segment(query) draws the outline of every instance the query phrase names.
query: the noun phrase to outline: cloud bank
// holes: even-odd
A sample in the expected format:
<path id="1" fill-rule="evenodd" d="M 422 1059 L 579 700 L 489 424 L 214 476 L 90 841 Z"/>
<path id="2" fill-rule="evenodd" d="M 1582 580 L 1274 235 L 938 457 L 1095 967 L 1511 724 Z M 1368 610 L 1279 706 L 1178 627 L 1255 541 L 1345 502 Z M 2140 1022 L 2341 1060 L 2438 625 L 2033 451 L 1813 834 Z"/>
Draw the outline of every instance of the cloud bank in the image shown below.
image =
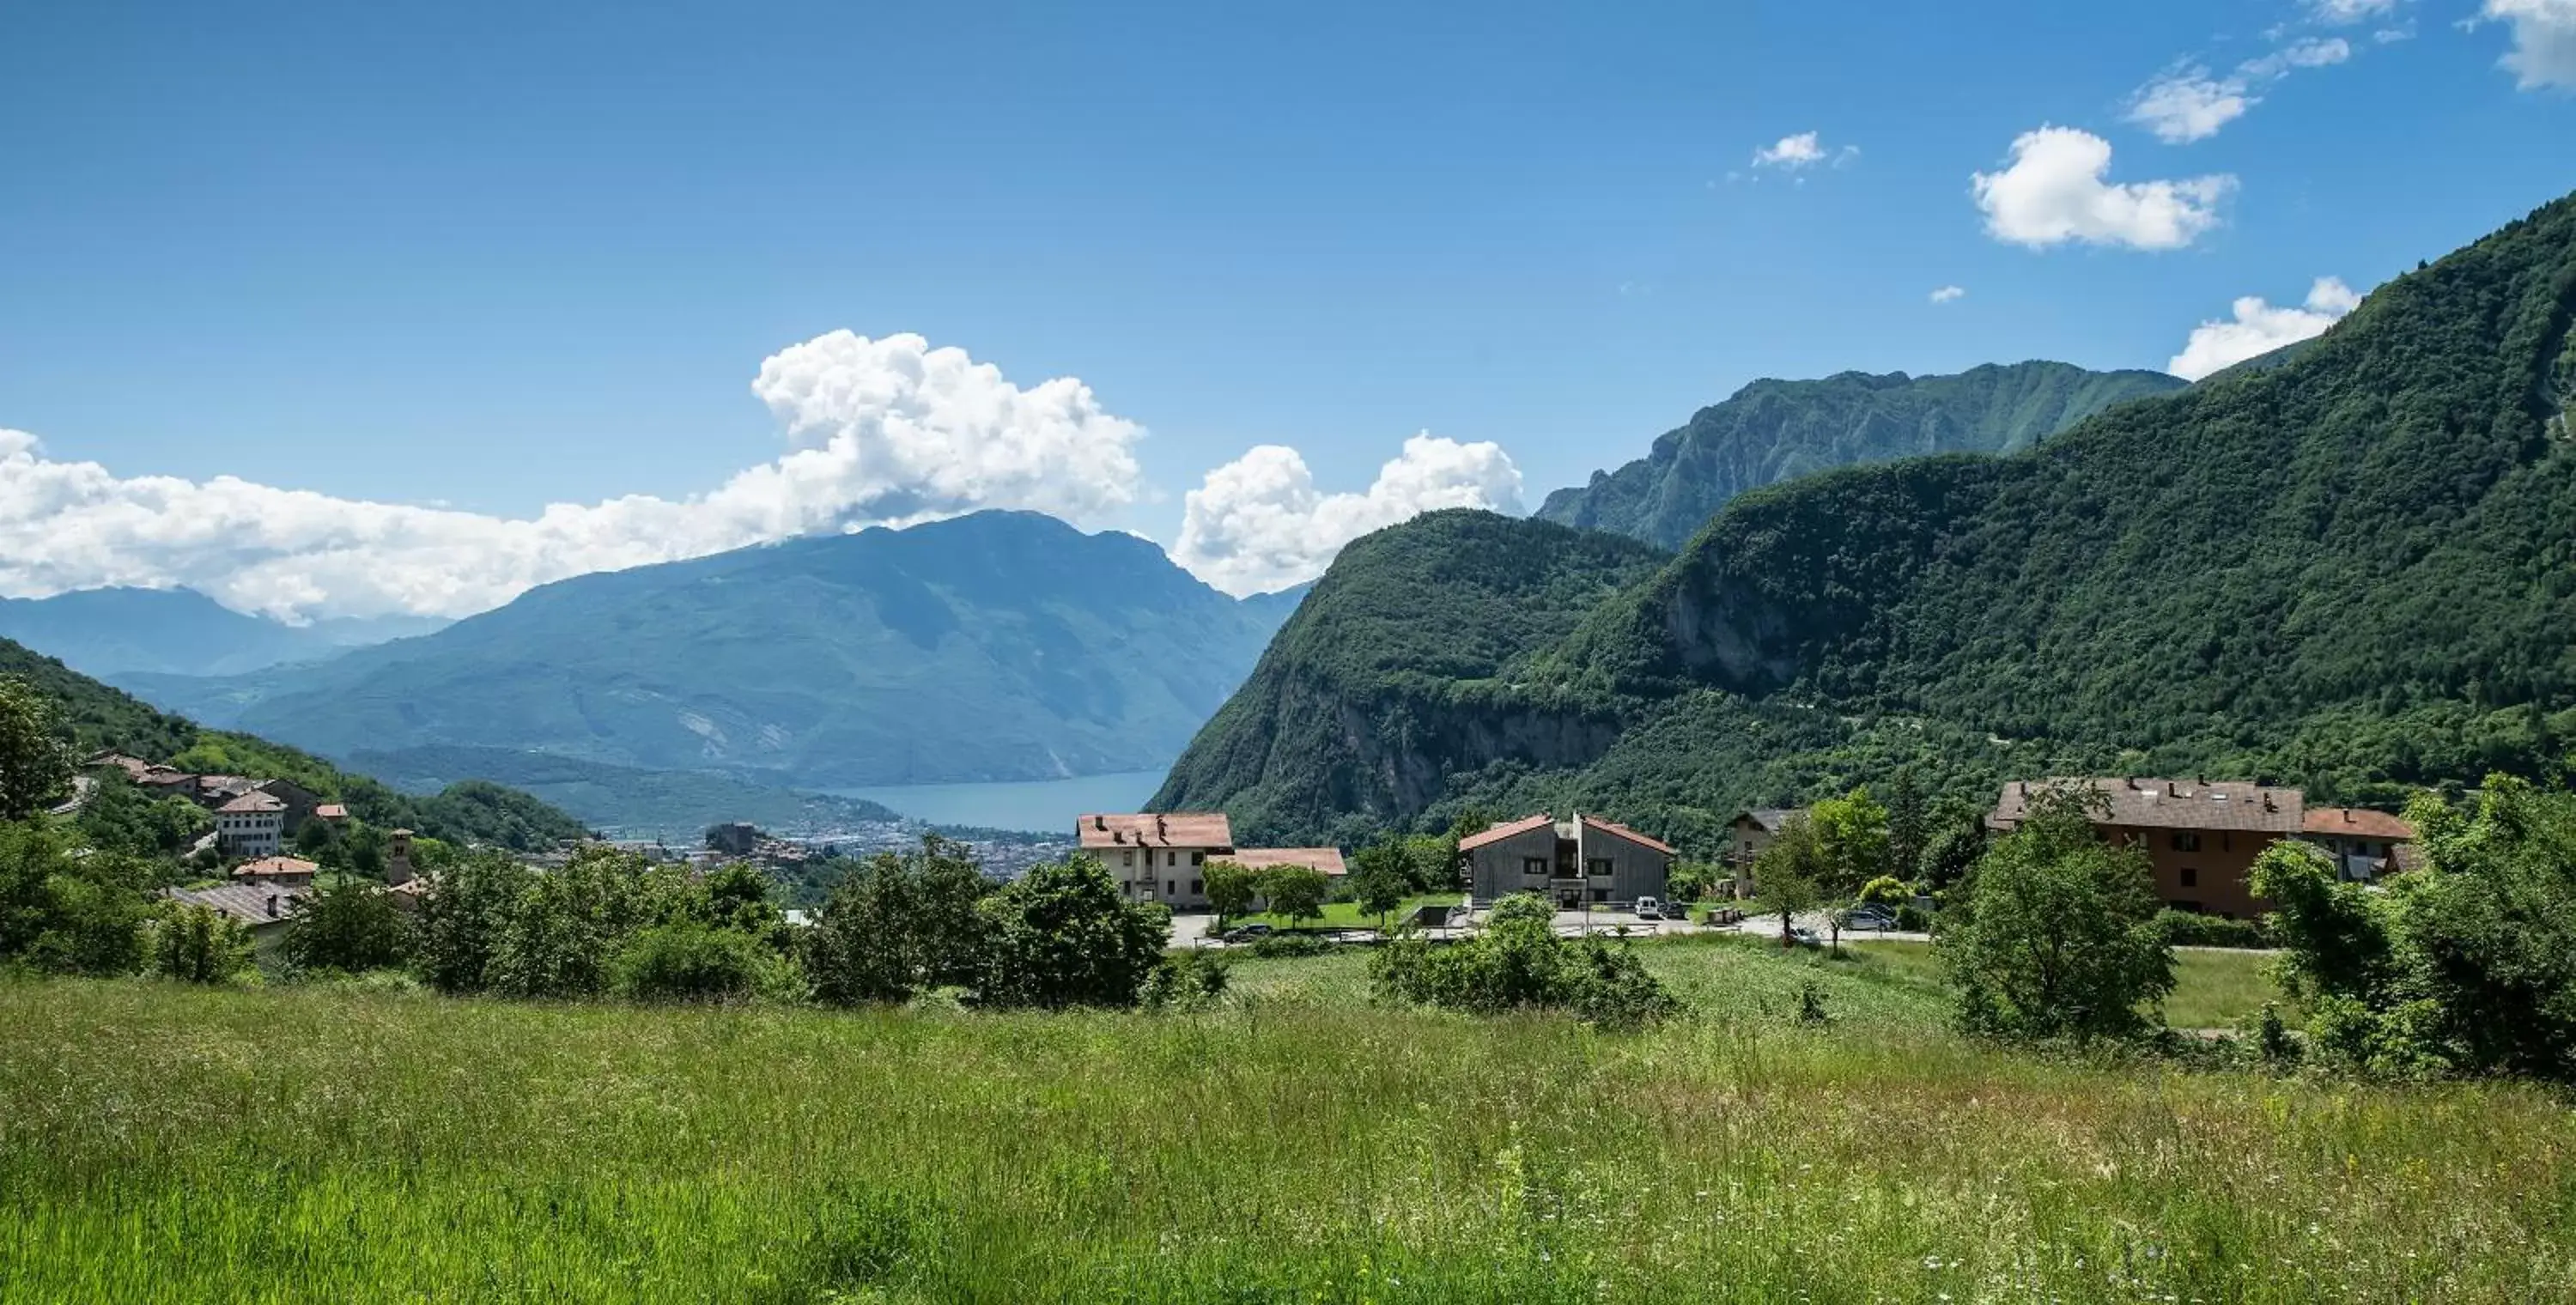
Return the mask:
<path id="1" fill-rule="evenodd" d="M 2244 296 L 2233 301 L 2233 320 L 2206 320 L 2192 331 L 2182 351 L 2168 362 L 2166 371 L 2192 381 L 2283 346 L 2320 335 L 2359 304 L 2363 298 L 2338 278 L 2324 276 L 2314 281 L 2303 307 L 2273 306 L 2260 296 Z"/>
<path id="2" fill-rule="evenodd" d="M 2113 183 L 2105 180 L 2113 157 L 2110 142 L 2079 129 L 2045 126 L 2020 136 L 2012 143 L 2009 163 L 2001 172 L 1973 174 L 1971 192 L 1993 238 L 2037 249 L 2075 241 L 2157 251 L 2184 247 L 2219 223 L 2218 202 L 2236 187 L 2235 177 L 2221 174 L 2182 180 Z"/>
<path id="3" fill-rule="evenodd" d="M 1343 546 L 1360 536 L 1432 510 L 1471 506 L 1516 513 L 1520 509 L 1521 475 L 1508 456 L 1493 442 L 1461 443 L 1424 432 L 1407 439 L 1399 456 L 1385 464 L 1365 493 L 1321 493 L 1300 453 L 1284 446 L 1263 445 L 1208 473 L 1201 487 L 1188 492 L 1174 559 L 1212 585 L 1238 595 L 1272 591 L 1319 576 Z"/>
<path id="4" fill-rule="evenodd" d="M 764 361 L 751 388 L 784 425 L 790 451 L 685 501 L 636 494 L 589 504 L 557 503 L 525 519 L 339 498 L 223 477 L 200 482 L 162 476 L 120 477 L 99 463 L 50 460 L 33 434 L 0 428 L 0 595 L 33 596 L 102 585 L 192 586 L 237 609 L 288 617 L 409 613 L 457 616 L 491 608 L 538 584 L 582 573 L 685 558 L 813 532 L 920 521 L 986 507 L 1018 507 L 1090 522 L 1136 501 L 1140 477 L 1133 450 L 1144 429 L 1103 410 L 1088 386 L 1068 377 L 1019 388 L 988 364 L 906 333 L 873 340 L 840 330 L 785 349 Z"/>

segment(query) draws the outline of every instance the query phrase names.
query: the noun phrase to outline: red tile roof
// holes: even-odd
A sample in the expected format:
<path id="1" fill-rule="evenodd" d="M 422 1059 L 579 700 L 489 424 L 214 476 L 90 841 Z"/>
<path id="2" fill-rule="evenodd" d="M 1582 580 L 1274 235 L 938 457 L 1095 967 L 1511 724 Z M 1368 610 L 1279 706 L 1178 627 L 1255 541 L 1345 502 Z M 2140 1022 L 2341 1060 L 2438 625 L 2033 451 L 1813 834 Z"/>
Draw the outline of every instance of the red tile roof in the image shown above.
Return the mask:
<path id="1" fill-rule="evenodd" d="M 237 879 L 269 877 L 284 878 L 302 877 L 309 878 L 318 871 L 318 864 L 312 861 L 280 855 L 263 858 L 245 863 L 231 873 Z"/>
<path id="2" fill-rule="evenodd" d="M 1261 869 L 1282 866 L 1300 866 L 1316 870 L 1328 876 L 1340 877 L 1348 873 L 1344 858 L 1339 848 L 1308 848 L 1237 849 L 1222 859 L 1250 869 Z"/>
<path id="3" fill-rule="evenodd" d="M 2404 842 L 2414 839 L 2415 832 L 2410 824 L 2395 815 L 2368 809 L 2330 807 L 2309 809 L 2305 812 L 2303 830 L 2307 833 Z"/>
<path id="4" fill-rule="evenodd" d="M 1546 814 L 1537 814 L 1514 821 L 1494 824 L 1485 830 L 1461 839 L 1458 846 L 1460 851 L 1467 851 L 1517 836 L 1553 824 L 1553 818 Z"/>
<path id="5" fill-rule="evenodd" d="M 347 814 L 345 805 L 336 803 L 323 803 L 316 806 L 314 814 L 317 818 L 328 820 L 337 820 L 346 818 Z"/>
<path id="6" fill-rule="evenodd" d="M 1617 823 L 1590 816 L 1583 816 L 1582 821 L 1587 826 L 1660 852 L 1669 856 L 1678 854 L 1675 848 L 1659 840 Z"/>
<path id="7" fill-rule="evenodd" d="M 2096 825 L 2145 829 L 2226 830 L 2289 834 L 2302 832 L 2305 797 L 2301 790 L 2235 782 L 2205 783 L 2181 780 L 2105 778 L 2056 778 L 2006 783 L 1988 821 L 1991 826 L 2010 829 L 2027 816 L 2030 797 L 2059 786 L 2090 786 L 2106 798 L 2110 814 L 2095 814 Z"/>
<path id="8" fill-rule="evenodd" d="M 1148 847 L 1162 848 L 1232 849 L 1233 843 L 1228 817 L 1221 813 L 1145 813 L 1141 814 L 1085 814 L 1078 818 L 1079 846 L 1093 850 Z"/>
<path id="9" fill-rule="evenodd" d="M 246 814 L 275 812 L 283 812 L 286 808 L 286 803 L 274 796 L 263 792 L 253 791 L 234 798 L 215 808 L 220 813 Z"/>

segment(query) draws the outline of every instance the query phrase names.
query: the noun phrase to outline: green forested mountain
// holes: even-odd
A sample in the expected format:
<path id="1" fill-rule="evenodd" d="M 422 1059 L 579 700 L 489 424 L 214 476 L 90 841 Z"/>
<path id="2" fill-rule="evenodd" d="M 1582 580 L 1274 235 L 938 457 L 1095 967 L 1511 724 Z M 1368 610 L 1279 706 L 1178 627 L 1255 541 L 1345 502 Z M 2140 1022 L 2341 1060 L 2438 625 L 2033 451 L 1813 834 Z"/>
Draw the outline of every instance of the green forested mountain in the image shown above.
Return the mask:
<path id="1" fill-rule="evenodd" d="M 0 675 L 25 681 L 51 702 L 68 736 L 65 741 L 83 753 L 105 748 L 197 772 L 289 779 L 331 801 L 341 802 L 356 818 L 379 828 L 407 827 L 434 838 L 456 843 L 489 843 L 521 849 L 538 849 L 588 832 L 578 820 L 524 793 L 479 779 L 458 779 L 427 795 L 404 794 L 368 776 L 347 772 L 323 759 L 249 735 L 202 729 L 187 719 L 157 709 L 11 641 L 0 638 Z"/>
<path id="2" fill-rule="evenodd" d="M 325 663 L 230 679 L 131 677 L 119 681 L 164 705 L 334 756 L 435 746 L 517 749 L 648 770 L 715 770 L 816 787 L 1042 778 L 1150 769 L 1173 757 L 1240 681 L 1292 604 L 1284 598 L 1240 602 L 1197 581 L 1146 540 L 1115 532 L 1088 534 L 1041 514 L 990 512 L 905 529 L 805 538 L 687 561 L 565 579 L 433 634 L 352 652 Z"/>
<path id="3" fill-rule="evenodd" d="M 2004 453 L 2017 451 L 2120 402 L 2182 388 L 2180 379 L 2152 371 L 2093 372 L 2061 362 L 2031 361 L 1978 367 L 1961 374 L 1918 377 L 1847 372 L 1818 380 L 1758 380 L 1656 440 L 1649 455 L 1611 472 L 1595 472 L 1588 486 L 1551 493 L 1535 515 L 1544 520 L 1626 534 L 1670 549 L 1684 545 L 1733 497 L 1753 489 L 1840 466 L 1951 452 Z"/>
<path id="4" fill-rule="evenodd" d="M 1305 838 L 1358 822 L 1578 801 L 1703 845 L 1737 806 L 1799 800 L 1916 758 L 1956 792 L 2061 767 L 2220 774 L 2301 783 L 2329 799 L 2384 799 L 2402 786 L 2558 769 L 2576 738 L 2576 396 L 2576 197 L 2378 290 L 2342 324 L 2291 358 L 2105 412 L 2019 455 L 1945 456 L 1835 471 L 1740 496 L 1669 563 L 1570 618 L 1492 651 L 1477 674 L 1369 674 L 1348 650 L 1323 663 L 1309 621 L 1342 587 L 1373 588 L 1380 561 L 1460 528 L 1455 520 L 1416 521 L 1351 548 L 1285 630 L 1247 690 L 1182 757 L 1159 799 L 1165 805 L 1228 808 L 1252 838 Z M 1298 710 L 1341 722 L 1332 747 L 1276 746 L 1251 766 L 1251 739 L 1295 739 L 1300 728 L 1254 695 L 1269 681 L 1319 685 Z M 1545 525 L 1487 519 L 1482 527 L 1543 570 L 1586 538 Z M 1385 638 L 1436 638 L 1397 611 Z"/>

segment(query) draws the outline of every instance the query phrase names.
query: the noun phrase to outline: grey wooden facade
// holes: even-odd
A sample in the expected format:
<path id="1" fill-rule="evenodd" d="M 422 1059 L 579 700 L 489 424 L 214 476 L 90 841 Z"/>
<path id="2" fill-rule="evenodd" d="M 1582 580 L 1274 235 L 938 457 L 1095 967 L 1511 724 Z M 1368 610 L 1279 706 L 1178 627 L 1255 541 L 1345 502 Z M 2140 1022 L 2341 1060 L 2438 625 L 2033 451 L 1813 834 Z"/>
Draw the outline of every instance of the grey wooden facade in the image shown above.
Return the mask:
<path id="1" fill-rule="evenodd" d="M 1561 907 L 1593 905 L 1626 906 L 1643 896 L 1665 896 L 1671 855 L 1627 832 L 1605 827 L 1601 821 L 1579 817 L 1570 821 L 1541 823 L 1467 848 L 1471 893 L 1479 910 L 1517 892 L 1539 892 Z"/>

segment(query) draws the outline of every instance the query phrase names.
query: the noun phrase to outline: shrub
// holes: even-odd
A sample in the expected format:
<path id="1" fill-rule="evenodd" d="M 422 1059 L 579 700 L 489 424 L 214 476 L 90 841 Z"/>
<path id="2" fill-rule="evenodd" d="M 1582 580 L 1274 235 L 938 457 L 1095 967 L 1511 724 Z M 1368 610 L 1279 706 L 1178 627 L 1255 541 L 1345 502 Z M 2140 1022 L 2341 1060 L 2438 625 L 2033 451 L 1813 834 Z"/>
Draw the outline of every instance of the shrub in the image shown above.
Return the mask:
<path id="1" fill-rule="evenodd" d="M 1161 962 L 1168 929 L 1168 911 L 1156 905 L 1128 902 L 1098 861 L 1078 854 L 1065 862 L 1039 865 L 978 904 L 987 938 L 976 999 L 986 1006 L 1134 1006 L 1147 979 Z"/>
<path id="2" fill-rule="evenodd" d="M 800 994 L 801 978 L 793 964 L 752 934 L 685 919 L 642 930 L 617 954 L 610 966 L 610 990 L 619 996 L 640 1001 L 705 1001 L 744 1000 L 761 996 L 790 998 Z"/>
<path id="3" fill-rule="evenodd" d="M 236 919 L 197 904 L 178 905 L 165 913 L 152 930 L 150 949 L 152 973 L 181 981 L 208 984 L 230 982 L 253 969 L 254 943 L 247 929 Z"/>
<path id="4" fill-rule="evenodd" d="M 1969 1032 L 2017 1038 L 2132 1038 L 2151 1031 L 2143 1006 L 2162 999 L 2174 986 L 2172 952 L 2157 921 L 2160 909 L 2144 852 L 2103 843 L 2094 834 L 2089 807 L 2106 799 L 2088 789 L 2035 793 L 2029 817 L 2019 829 L 1995 843 L 1978 864 L 1965 900 L 1952 908 L 1935 948 L 1959 996 L 1959 1022 Z"/>
<path id="5" fill-rule="evenodd" d="M 1287 959 L 1306 958 L 1324 955 L 1332 950 L 1333 945 L 1318 937 L 1302 933 L 1275 933 L 1255 940 L 1247 949 L 1255 957 L 1266 959 Z"/>
<path id="6" fill-rule="evenodd" d="M 2302 844 L 2276 843 L 2254 863 L 2253 887 L 2277 904 L 2272 926 L 2282 945 L 2284 986 L 2311 999 L 2310 1046 L 2323 1061 L 2376 1074 L 2413 1078 L 2444 1072 L 2505 1072 L 2576 1083 L 2576 794 L 2541 791 L 2520 780 L 2495 774 L 2470 808 L 2456 811 L 2427 796 L 2408 810 L 2426 855 L 2426 869 L 2394 876 L 2379 890 L 2341 881 L 2328 857 Z"/>
<path id="7" fill-rule="evenodd" d="M 1913 896 L 1912 888 L 1904 881 L 1893 876 L 1882 875 L 1867 882 L 1859 891 L 1858 900 L 1864 903 L 1895 905 L 1910 903 Z"/>
<path id="8" fill-rule="evenodd" d="M 356 973 L 400 964 L 405 956 L 406 929 L 400 914 L 377 885 L 346 877 L 306 899 L 287 928 L 280 951 L 289 966 L 296 971 L 334 971 Z"/>
<path id="9" fill-rule="evenodd" d="M 2269 933 L 2259 922 L 2182 911 L 2168 908 L 2157 916 L 2157 926 L 2163 930 L 2170 945 L 2254 949 L 2265 948 L 2271 945 Z"/>
<path id="10" fill-rule="evenodd" d="M 1489 914 L 1484 931 L 1467 941 L 1437 947 L 1417 937 L 1405 936 L 1383 947 L 1371 961 L 1372 985 L 1380 998 L 1487 1014 L 1522 1008 L 1567 1008 L 1583 1019 L 1613 1027 L 1633 1027 L 1673 1014 L 1681 1005 L 1625 946 L 1587 938 L 1580 947 L 1570 946 L 1552 932 L 1553 907 L 1536 895 L 1520 894 L 1505 899 Z"/>
<path id="11" fill-rule="evenodd" d="M 1924 932 L 1930 929 L 1933 921 L 1930 913 L 1909 902 L 1898 907 L 1894 917 L 1899 930 L 1912 932 Z"/>
<path id="12" fill-rule="evenodd" d="M 1203 1009 L 1220 1001 L 1229 982 L 1228 964 L 1222 957 L 1201 948 L 1167 954 L 1148 980 L 1142 996 L 1143 1004 L 1157 1009 L 1180 1010 Z"/>

